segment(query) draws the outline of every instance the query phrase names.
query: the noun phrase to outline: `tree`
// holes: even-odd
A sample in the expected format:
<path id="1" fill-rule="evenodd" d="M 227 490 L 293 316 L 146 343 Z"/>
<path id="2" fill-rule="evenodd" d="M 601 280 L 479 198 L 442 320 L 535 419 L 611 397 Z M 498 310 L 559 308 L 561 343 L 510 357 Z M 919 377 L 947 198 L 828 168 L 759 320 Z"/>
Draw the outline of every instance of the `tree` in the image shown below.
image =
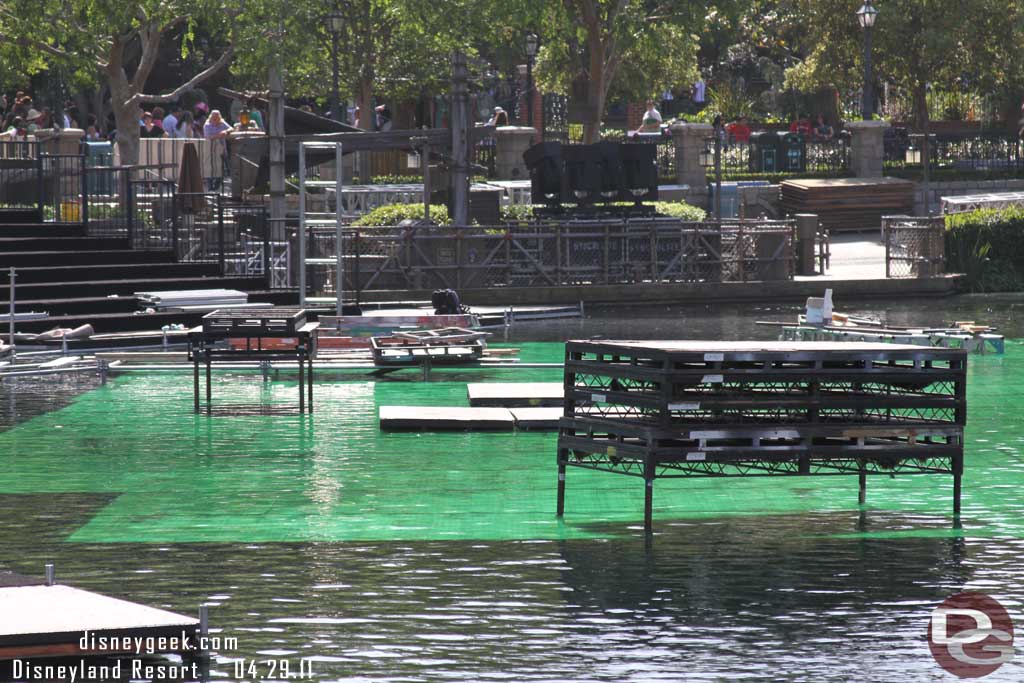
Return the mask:
<path id="1" fill-rule="evenodd" d="M 697 37 L 694 30 L 702 20 L 697 11 L 700 5 L 682 0 L 647 1 L 641 0 L 563 0 L 559 3 L 548 2 L 544 16 L 541 54 L 538 63 L 538 75 L 548 87 L 566 92 L 571 91 L 585 102 L 584 139 L 589 143 L 599 139 L 601 122 L 610 94 L 616 93 L 638 99 L 654 96 L 665 88 L 691 83 L 696 73 Z"/>
<path id="2" fill-rule="evenodd" d="M 173 102 L 212 76 L 229 63 L 234 53 L 229 31 L 239 12 L 208 0 L 137 0 L 131 3 L 114 0 L 67 0 L 61 3 L 38 3 L 25 0 L 0 0 L 0 37 L 33 52 L 51 64 L 60 63 L 72 69 L 95 70 L 108 87 L 118 132 L 118 141 L 122 163 L 133 164 L 138 162 L 139 111 L 140 105 Z M 212 62 L 185 82 L 166 93 L 146 93 L 147 82 L 157 64 L 162 41 L 175 35 L 184 53 L 193 48 L 188 40 L 198 20 L 222 35 L 226 46 Z"/>
<path id="3" fill-rule="evenodd" d="M 923 130 L 929 119 L 926 95 L 929 87 L 959 88 L 966 77 L 974 88 L 990 91 L 1014 80 L 1019 81 L 1019 46 L 1024 9 L 1017 3 L 1007 3 L 1000 0 L 977 0 L 967 3 L 956 0 L 902 0 L 878 5 L 879 15 L 874 28 L 872 60 L 878 79 L 888 81 L 911 92 L 915 124 Z M 804 90 L 816 86 L 857 87 L 861 84 L 863 32 L 854 16 L 862 0 L 799 0 L 800 11 L 806 18 L 805 42 L 807 59 L 787 72 L 787 82 Z"/>

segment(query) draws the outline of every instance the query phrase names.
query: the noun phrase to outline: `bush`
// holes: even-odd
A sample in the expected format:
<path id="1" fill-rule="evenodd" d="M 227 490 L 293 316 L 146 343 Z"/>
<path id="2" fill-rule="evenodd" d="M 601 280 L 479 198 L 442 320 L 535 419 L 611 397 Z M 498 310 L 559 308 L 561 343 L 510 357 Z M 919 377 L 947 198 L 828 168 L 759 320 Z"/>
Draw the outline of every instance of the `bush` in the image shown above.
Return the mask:
<path id="1" fill-rule="evenodd" d="M 679 218 L 688 221 L 702 221 L 706 216 L 706 211 L 698 207 L 689 204 L 683 201 L 672 202 L 668 201 L 659 201 L 654 204 L 654 208 L 658 213 L 668 217 Z"/>
<path id="2" fill-rule="evenodd" d="M 1003 209 L 985 209 L 945 216 L 945 254 L 947 271 L 964 273 L 970 290 L 974 292 L 1013 291 L 1024 290 L 1024 209 L 1018 208 Z"/>
<path id="3" fill-rule="evenodd" d="M 360 217 L 351 224 L 355 227 L 374 226 L 389 227 L 396 226 L 402 221 L 408 219 L 421 220 L 423 216 L 423 204 L 392 204 L 378 207 Z M 430 205 L 430 216 L 432 221 L 440 225 L 448 225 L 450 221 L 446 205 Z"/>

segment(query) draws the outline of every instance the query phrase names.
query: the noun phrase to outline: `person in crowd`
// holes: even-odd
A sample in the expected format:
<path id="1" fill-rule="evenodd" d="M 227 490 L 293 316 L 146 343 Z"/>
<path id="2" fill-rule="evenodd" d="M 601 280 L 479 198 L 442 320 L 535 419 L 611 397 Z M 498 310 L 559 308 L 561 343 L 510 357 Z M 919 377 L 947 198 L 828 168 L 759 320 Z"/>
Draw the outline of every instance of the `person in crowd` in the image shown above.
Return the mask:
<path id="1" fill-rule="evenodd" d="M 35 109 L 29 109 L 24 119 L 25 121 L 25 128 L 28 134 L 33 134 L 42 127 L 40 124 L 40 120 L 43 115 L 42 113 Z"/>
<path id="2" fill-rule="evenodd" d="M 204 129 L 207 119 L 206 113 L 199 112 L 193 118 L 193 132 L 191 137 L 200 138 L 204 138 Z"/>
<path id="3" fill-rule="evenodd" d="M 255 130 L 266 130 L 263 117 L 257 106 L 256 98 L 250 98 L 247 100 L 246 107 L 248 108 L 251 122 L 255 123 Z"/>
<path id="4" fill-rule="evenodd" d="M 498 127 L 501 126 L 509 126 L 509 121 L 507 113 L 502 107 L 496 106 L 490 119 L 487 121 L 486 125 Z"/>
<path id="5" fill-rule="evenodd" d="M 375 115 L 376 130 L 384 132 L 391 130 L 392 126 L 391 113 L 387 104 L 377 105 L 375 109 Z"/>
<path id="6" fill-rule="evenodd" d="M 751 130 L 748 124 L 747 116 L 740 116 L 738 120 L 731 123 L 726 126 L 726 130 L 728 138 L 731 142 L 746 144 L 750 142 Z"/>
<path id="7" fill-rule="evenodd" d="M 646 103 L 646 110 L 642 118 L 641 125 L 635 132 L 638 133 L 659 133 L 661 130 L 662 119 L 661 115 L 656 108 L 653 100 L 648 99 Z"/>
<path id="8" fill-rule="evenodd" d="M 178 119 L 175 128 L 175 137 L 182 138 L 192 138 L 196 137 L 194 128 L 195 122 L 194 118 L 191 112 L 182 110 L 178 114 Z"/>
<path id="9" fill-rule="evenodd" d="M 828 124 L 823 113 L 819 113 L 817 117 L 817 121 L 814 127 L 813 135 L 816 140 L 826 141 L 834 138 L 834 130 L 832 126 Z"/>
<path id="10" fill-rule="evenodd" d="M 162 133 L 166 132 L 163 126 L 163 120 L 166 114 L 164 109 L 159 106 L 153 108 L 152 113 L 154 127 L 159 129 Z"/>
<path id="11" fill-rule="evenodd" d="M 178 126 L 179 118 L 181 114 L 181 110 L 180 106 L 174 106 L 170 108 L 170 112 L 162 119 L 161 126 L 167 136 L 173 138 L 181 137 L 178 132 Z"/>
<path id="12" fill-rule="evenodd" d="M 219 110 L 213 109 L 203 127 L 203 137 L 214 144 L 213 158 L 220 158 L 222 166 L 220 177 L 211 178 L 211 190 L 219 189 L 228 161 L 227 138 L 233 129 L 223 118 Z"/>
<path id="13" fill-rule="evenodd" d="M 142 120 L 142 124 L 140 127 L 140 138 L 158 138 L 163 137 L 164 133 L 161 129 L 155 126 L 154 117 L 152 113 L 147 111 L 143 113 Z"/>
<path id="14" fill-rule="evenodd" d="M 24 137 L 27 133 L 27 128 L 23 118 L 19 116 L 14 116 L 6 131 L 4 131 L 4 135 L 12 137 Z"/>
<path id="15" fill-rule="evenodd" d="M 790 123 L 789 132 L 806 136 L 810 136 L 812 133 L 812 124 L 805 114 L 801 113 Z"/>

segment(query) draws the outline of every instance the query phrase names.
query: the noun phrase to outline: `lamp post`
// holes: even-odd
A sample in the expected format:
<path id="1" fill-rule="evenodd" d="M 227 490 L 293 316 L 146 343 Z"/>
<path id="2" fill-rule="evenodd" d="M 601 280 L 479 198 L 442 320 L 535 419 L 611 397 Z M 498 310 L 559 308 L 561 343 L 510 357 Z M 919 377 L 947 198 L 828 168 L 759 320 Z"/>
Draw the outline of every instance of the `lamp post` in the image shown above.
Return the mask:
<path id="1" fill-rule="evenodd" d="M 527 58 L 527 125 L 533 128 L 534 88 L 532 71 L 539 44 L 539 40 L 537 35 L 531 32 L 526 35 L 525 42 L 525 47 Z"/>
<path id="2" fill-rule="evenodd" d="M 344 16 L 339 10 L 333 10 L 328 16 L 328 26 L 332 39 L 332 48 L 331 52 L 332 62 L 332 91 L 330 111 L 331 118 L 336 121 L 340 120 L 339 111 L 340 102 L 339 97 L 339 75 L 338 52 L 338 42 L 339 36 L 344 27 Z"/>
<path id="3" fill-rule="evenodd" d="M 871 120 L 873 115 L 873 98 L 871 82 L 872 71 L 871 64 L 871 46 L 872 30 L 879 11 L 873 7 L 871 0 L 866 0 L 856 13 L 859 24 L 864 30 L 864 77 L 862 97 L 862 120 Z"/>

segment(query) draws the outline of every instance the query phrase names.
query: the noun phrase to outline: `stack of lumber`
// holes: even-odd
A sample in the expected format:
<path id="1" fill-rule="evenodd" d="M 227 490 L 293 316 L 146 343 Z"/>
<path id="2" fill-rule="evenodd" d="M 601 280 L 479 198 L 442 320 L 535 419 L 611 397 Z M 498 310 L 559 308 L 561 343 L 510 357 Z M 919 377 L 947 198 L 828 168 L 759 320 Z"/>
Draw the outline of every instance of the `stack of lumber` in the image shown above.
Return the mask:
<path id="1" fill-rule="evenodd" d="M 882 215 L 912 214 L 914 184 L 907 180 L 892 178 L 839 178 L 835 179 L 808 179 L 786 180 L 781 183 L 781 205 L 786 214 L 809 213 L 818 214 L 822 227 L 835 231 L 880 229 Z"/>
<path id="2" fill-rule="evenodd" d="M 248 303 L 248 296 L 245 292 L 229 289 L 202 289 L 198 290 L 135 292 L 135 295 L 144 306 L 160 310 L 172 308 L 217 308 L 243 306 Z"/>

